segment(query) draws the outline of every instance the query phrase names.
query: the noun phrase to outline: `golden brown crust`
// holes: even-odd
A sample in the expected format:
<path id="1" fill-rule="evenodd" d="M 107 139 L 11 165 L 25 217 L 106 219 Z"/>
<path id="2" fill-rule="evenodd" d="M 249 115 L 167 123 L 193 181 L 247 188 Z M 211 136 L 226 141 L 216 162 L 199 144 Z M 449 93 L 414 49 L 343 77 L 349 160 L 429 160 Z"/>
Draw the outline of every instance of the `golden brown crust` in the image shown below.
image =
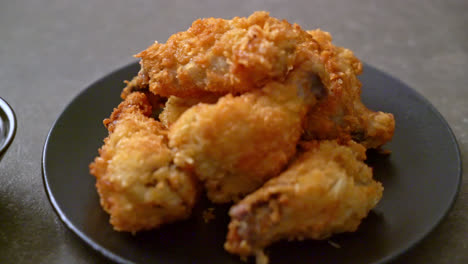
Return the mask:
<path id="1" fill-rule="evenodd" d="M 167 98 L 162 97 L 153 93 L 149 91 L 148 86 L 141 83 L 139 77 L 135 76 L 129 81 L 123 81 L 126 85 L 122 91 L 120 96 L 124 101 L 131 94 L 135 92 L 139 92 L 144 93 L 151 106 L 153 110 L 153 117 L 157 116 L 162 110 L 167 100 Z"/>
<path id="2" fill-rule="evenodd" d="M 169 97 L 165 105 L 163 110 L 159 116 L 159 119 L 163 125 L 168 129 L 172 124 L 176 122 L 179 117 L 188 109 L 200 103 L 211 104 L 216 103 L 219 98 L 217 95 L 213 94 L 209 95 L 199 98 L 182 98 L 173 96 Z"/>
<path id="3" fill-rule="evenodd" d="M 90 165 L 90 173 L 96 177 L 96 185 L 100 198 L 101 205 L 110 215 L 110 222 L 115 230 L 133 232 L 155 228 L 165 223 L 171 222 L 188 217 L 195 202 L 198 191 L 195 178 L 188 172 L 176 167 L 172 164 L 173 154 L 167 146 L 166 131 L 160 123 L 150 117 L 152 110 L 149 102 L 143 93 L 135 92 L 128 95 L 124 101 L 115 109 L 110 118 L 103 121 L 109 131 L 109 135 L 104 141 L 104 145 L 99 151 L 100 156 L 95 159 Z"/>
<path id="4" fill-rule="evenodd" d="M 320 47 L 319 49 L 320 59 L 325 68 L 320 73 L 322 81 L 327 89 L 328 96 L 322 100 L 308 113 L 305 130 L 305 139 L 353 139 L 364 145 L 367 148 L 377 148 L 390 141 L 393 136 L 395 124 L 394 118 L 392 114 L 380 112 L 374 112 L 368 109 L 361 101 L 361 83 L 356 76 L 362 73 L 362 64 L 354 55 L 350 50 L 341 47 L 337 47 L 332 44 L 330 34 L 319 30 L 308 31 Z M 308 49 L 303 52 L 310 52 Z"/>
<path id="5" fill-rule="evenodd" d="M 269 16 L 268 12 L 256 12 L 247 18 L 236 17 L 231 20 L 209 18 L 196 20 L 187 31 L 172 35 L 165 44 L 155 43 L 147 49 L 135 56 L 141 58 L 141 70 L 139 75 L 141 82 L 149 84 L 151 91 L 162 96 L 195 97 L 206 94 L 206 92 L 223 94 L 230 93 L 240 93 L 264 86 L 270 80 L 282 81 L 295 64 L 297 47 L 301 42 L 310 41 L 311 37 L 297 25 L 293 25 Z"/>
<path id="6" fill-rule="evenodd" d="M 208 197 L 214 202 L 221 203 L 236 200 L 253 191 L 268 179 L 277 175 L 295 153 L 297 143 L 302 133 L 302 123 L 308 108 L 316 102 L 315 96 L 321 92 L 314 92 L 323 89 L 318 78 L 314 78 L 315 74 L 302 70 L 291 73 L 285 83 L 271 82 L 261 89 L 246 93 L 236 97 L 229 94 L 220 98 L 216 104 L 198 104 L 185 111 L 170 128 L 169 137 L 169 144 L 176 152 L 176 166 L 193 168 L 194 172 L 205 185 Z"/>
<path id="7" fill-rule="evenodd" d="M 336 233 L 355 231 L 362 220 L 381 198 L 383 189 L 382 185 L 372 179 L 372 170 L 363 161 L 365 157 L 365 147 L 351 141 L 344 145 L 340 145 L 335 141 L 324 141 L 310 142 L 300 145 L 305 149 L 295 160 L 288 169 L 277 177 L 270 180 L 266 184 L 231 208 L 229 213 L 231 218 L 225 249 L 231 253 L 246 256 L 254 255 L 270 244 L 281 239 L 295 240 L 310 239 L 324 239 Z"/>
<path id="8" fill-rule="evenodd" d="M 201 98 L 213 93 L 218 97 L 227 93 L 239 94 L 260 88 L 272 81 L 282 82 L 290 72 L 307 63 L 313 63 L 315 73 L 319 75 L 329 95 L 310 111 L 305 126 L 305 139 L 354 139 L 369 148 L 378 148 L 390 140 L 393 135 L 395 124 L 393 115 L 381 112 L 374 112 L 366 108 L 360 101 L 361 84 L 357 77 L 362 71 L 362 64 L 350 50 L 332 45 L 330 34 L 319 29 L 306 32 L 296 25 L 270 17 L 267 12 L 256 12 L 247 18 L 235 18 L 228 20 L 211 18 L 196 20 L 187 31 L 175 34 L 164 44 L 156 43 L 136 56 L 141 58 L 141 70 L 138 78 L 131 82 L 138 86 L 148 86 L 153 93 L 167 97 L 173 95 L 186 98 Z"/>
<path id="9" fill-rule="evenodd" d="M 148 91 L 148 85 L 143 83 L 141 79 L 137 76 L 135 76 L 129 81 L 127 80 L 123 82 L 126 84 L 120 95 L 122 99 L 125 100 L 127 96 L 134 92 L 143 92 Z"/>

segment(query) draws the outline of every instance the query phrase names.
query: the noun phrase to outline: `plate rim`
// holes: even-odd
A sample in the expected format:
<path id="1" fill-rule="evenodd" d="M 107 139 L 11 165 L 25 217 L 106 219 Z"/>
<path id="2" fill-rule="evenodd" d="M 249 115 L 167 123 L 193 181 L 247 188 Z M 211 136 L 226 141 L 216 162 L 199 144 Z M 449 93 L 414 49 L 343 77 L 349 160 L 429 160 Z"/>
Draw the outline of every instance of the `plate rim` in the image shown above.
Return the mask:
<path id="1" fill-rule="evenodd" d="M 52 133 L 58 122 L 66 111 L 76 100 L 82 96 L 93 87 L 102 82 L 111 75 L 113 75 L 127 68 L 134 67 L 137 62 L 131 62 L 112 71 L 99 78 L 91 83 L 71 98 L 69 102 L 65 105 L 56 118 L 48 131 L 43 147 L 41 158 L 41 169 L 42 179 L 46 195 L 53 210 L 64 224 L 70 230 L 94 250 L 98 252 L 103 256 L 119 264 L 136 264 L 136 263 L 123 258 L 107 249 L 87 236 L 72 223 L 61 209 L 51 191 L 47 178 L 47 174 L 45 166 L 47 150 L 48 144 Z"/>
<path id="2" fill-rule="evenodd" d="M 0 144 L 0 161 L 3 157 L 3 156 L 7 151 L 11 145 L 15 138 L 17 129 L 17 123 L 18 125 L 16 114 L 13 108 L 4 98 L 0 97 L 0 112 L 1 112 L 5 115 L 7 120 L 5 120 L 8 125 L 8 129 L 6 132 L 6 138 L 5 136 L 4 140 L 5 141 Z"/>
<path id="3" fill-rule="evenodd" d="M 54 211 L 65 226 L 81 239 L 94 250 L 98 252 L 103 256 L 117 263 L 126 264 L 137 264 L 120 256 L 107 249 L 87 236 L 73 224 L 59 206 L 50 188 L 45 165 L 48 146 L 51 135 L 62 116 L 73 103 L 98 84 L 108 78 L 108 77 L 128 68 L 134 67 L 138 64 L 138 60 L 117 68 L 104 75 L 87 86 L 74 96 L 70 100 L 58 115 L 48 132 L 44 142 L 41 159 L 41 169 L 42 179 L 46 195 Z M 457 185 L 456 190 L 450 198 L 449 205 L 430 227 L 414 239 L 406 246 L 370 264 L 385 264 L 394 260 L 413 249 L 433 232 L 447 216 L 454 206 L 460 193 L 463 174 L 463 168 L 460 147 L 456 137 L 450 125 L 444 117 L 430 101 L 420 93 L 399 79 L 374 66 L 367 63 L 363 62 L 363 69 L 368 68 L 380 74 L 386 78 L 390 78 L 405 88 L 419 99 L 423 101 L 442 123 L 447 128 L 449 136 L 455 147 L 457 168 Z"/>

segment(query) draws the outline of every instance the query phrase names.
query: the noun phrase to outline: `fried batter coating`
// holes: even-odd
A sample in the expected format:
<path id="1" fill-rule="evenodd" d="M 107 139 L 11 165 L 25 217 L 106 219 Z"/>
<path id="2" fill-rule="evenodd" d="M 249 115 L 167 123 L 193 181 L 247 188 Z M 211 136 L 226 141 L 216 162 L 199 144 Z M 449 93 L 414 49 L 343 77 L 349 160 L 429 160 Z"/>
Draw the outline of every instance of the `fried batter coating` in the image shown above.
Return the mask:
<path id="1" fill-rule="evenodd" d="M 295 66 L 296 59 L 296 49 L 301 42 L 312 41 L 311 36 L 297 25 L 292 25 L 285 20 L 281 21 L 272 17 L 266 12 L 256 12 L 247 18 L 236 17 L 231 20 L 209 18 L 196 20 L 187 31 L 172 35 L 165 44 L 155 43 L 147 49 L 136 55 L 141 61 L 141 70 L 139 74 L 139 82 L 149 85 L 150 89 L 153 93 L 167 97 L 171 95 L 182 97 L 198 97 L 204 95 L 208 92 L 221 94 L 246 92 L 256 88 L 261 88 L 270 80 L 280 81 L 284 80 L 289 71 Z"/>
<path id="2" fill-rule="evenodd" d="M 90 165 L 90 171 L 97 179 L 96 185 L 100 198 L 100 202 L 105 211 L 110 214 L 110 222 L 116 231 L 126 231 L 133 232 L 155 228 L 163 224 L 186 218 L 190 215 L 191 210 L 194 205 L 198 192 L 196 179 L 188 172 L 176 167 L 173 163 L 173 154 L 167 146 L 167 132 L 159 122 L 151 118 L 152 108 L 144 93 L 136 92 L 129 94 L 123 102 L 115 109 L 110 118 L 103 121 L 109 131 L 109 135 L 104 141 L 104 145 L 99 151 L 100 156 L 95 159 Z"/>
<path id="3" fill-rule="evenodd" d="M 175 96 L 192 100 L 214 94 L 218 97 L 228 93 L 239 94 L 258 89 L 272 81 L 283 82 L 288 73 L 298 68 L 304 63 L 312 62 L 315 68 L 314 72 L 320 77 L 329 94 L 310 111 L 306 120 L 304 139 L 352 139 L 369 148 L 379 148 L 393 137 L 395 122 L 392 114 L 371 111 L 363 105 L 360 98 L 361 84 L 357 77 L 362 71 L 362 64 L 350 50 L 332 45 L 330 34 L 321 30 L 305 31 L 298 26 L 271 17 L 265 12 L 256 12 L 247 18 L 236 18 L 229 20 L 210 18 L 195 21 L 187 31 L 175 34 L 164 44 L 156 43 L 136 56 L 141 58 L 141 69 L 138 77 L 131 83 L 138 87 L 147 86 L 155 94 L 166 97 Z M 168 114 L 167 125 L 175 120 L 172 115 Z"/>
<path id="4" fill-rule="evenodd" d="M 216 103 L 219 97 L 214 94 L 212 95 L 207 95 L 201 98 L 181 98 L 174 96 L 169 97 L 165 104 L 164 109 L 159 116 L 159 119 L 164 126 L 168 128 L 188 109 L 197 104 L 202 103 L 207 103 L 209 104 Z"/>
<path id="5" fill-rule="evenodd" d="M 236 97 L 230 94 L 220 98 L 216 104 L 198 104 L 185 111 L 170 128 L 169 137 L 169 144 L 176 152 L 175 164 L 183 168 L 192 168 L 200 180 L 204 183 L 208 198 L 215 203 L 222 203 L 236 200 L 253 191 L 270 178 L 276 176 L 283 168 L 294 154 L 296 150 L 296 145 L 303 131 L 302 123 L 308 108 L 316 102 L 316 94 L 320 94 L 323 89 L 318 78 L 310 72 L 300 71 L 291 73 L 285 83 L 273 82 L 260 89 L 249 92 Z"/>
<path id="6" fill-rule="evenodd" d="M 372 169 L 363 162 L 365 158 L 365 148 L 361 145 L 351 141 L 344 145 L 340 145 L 335 141 L 324 140 L 305 143 L 305 152 L 301 153 L 287 170 L 277 177 L 270 180 L 262 187 L 232 207 L 229 212 L 231 219 L 225 249 L 232 254 L 237 254 L 244 257 L 260 253 L 266 247 L 276 241 L 283 239 L 295 240 L 312 239 L 325 239 L 336 233 L 351 232 L 356 230 L 361 221 L 378 202 L 382 196 L 383 188 L 381 184 L 372 179 Z"/>
<path id="7" fill-rule="evenodd" d="M 327 89 L 328 96 L 319 102 L 308 114 L 305 131 L 305 139 L 346 139 L 350 138 L 362 144 L 367 148 L 377 148 L 381 146 L 392 139 L 395 126 L 395 121 L 393 115 L 388 113 L 370 111 L 361 101 L 361 83 L 356 76 L 362 73 L 362 64 L 353 54 L 350 50 L 340 47 L 334 46 L 331 42 L 331 37 L 329 33 L 318 30 L 309 31 L 309 33 L 319 45 L 320 55 L 324 68 L 320 73 L 322 81 Z M 309 52 L 311 51 L 303 48 L 302 52 Z"/>
<path id="8" fill-rule="evenodd" d="M 122 91 L 120 96 L 121 96 L 122 99 L 125 100 L 127 96 L 134 92 L 145 92 L 149 91 L 149 87 L 147 84 L 143 84 L 141 79 L 137 76 L 135 76 L 129 81 L 124 81 L 124 82 L 126 85 Z"/>
<path id="9" fill-rule="evenodd" d="M 149 85 L 144 85 L 142 84 L 137 76 L 134 76 L 131 81 L 123 81 L 126 85 L 122 91 L 120 97 L 124 100 L 131 94 L 135 92 L 139 92 L 144 93 L 147 99 L 150 103 L 152 107 L 153 111 L 152 117 L 153 116 L 154 117 L 158 115 L 162 110 L 167 100 L 167 98 L 162 97 L 153 93 L 149 91 L 148 86 Z"/>

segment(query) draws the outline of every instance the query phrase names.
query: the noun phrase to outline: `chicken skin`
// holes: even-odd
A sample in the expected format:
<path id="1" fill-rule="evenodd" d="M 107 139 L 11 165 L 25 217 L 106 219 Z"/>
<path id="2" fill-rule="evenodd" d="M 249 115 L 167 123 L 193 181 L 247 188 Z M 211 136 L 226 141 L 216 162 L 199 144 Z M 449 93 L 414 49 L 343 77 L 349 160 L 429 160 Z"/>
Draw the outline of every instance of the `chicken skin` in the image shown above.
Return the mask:
<path id="1" fill-rule="evenodd" d="M 193 169 L 200 181 L 204 183 L 208 198 L 215 203 L 222 203 L 235 201 L 259 187 L 268 179 L 278 175 L 296 151 L 296 145 L 303 131 L 302 124 L 308 108 L 316 102 L 316 95 L 321 93 L 323 89 L 319 80 L 313 73 L 301 70 L 291 73 L 285 83 L 271 82 L 261 89 L 246 93 L 236 97 L 229 94 L 220 98 L 216 104 L 198 104 L 185 111 L 170 128 L 169 137 L 169 145 L 176 153 L 175 164 L 182 168 Z"/>
<path id="2" fill-rule="evenodd" d="M 306 149 L 296 157 L 288 169 L 277 177 L 270 180 L 263 186 L 232 207 L 229 212 L 231 219 L 225 247 L 227 251 L 244 257 L 257 254 L 262 254 L 262 250 L 273 242 L 283 239 L 295 240 L 310 239 L 325 239 L 336 233 L 351 232 L 356 230 L 361 221 L 382 197 L 383 188 L 381 184 L 372 179 L 372 169 L 363 162 L 365 158 L 365 148 L 361 145 L 351 141 L 345 145 L 341 145 L 334 141 L 325 140 L 308 142 L 302 145 Z"/>
<path id="3" fill-rule="evenodd" d="M 325 68 L 320 72 L 322 81 L 327 89 L 327 97 L 324 98 L 309 111 L 306 121 L 304 139 L 352 139 L 368 148 L 377 148 L 381 146 L 392 139 L 395 127 L 395 121 L 393 115 L 389 113 L 370 111 L 361 101 L 361 83 L 356 76 L 362 73 L 362 64 L 353 54 L 350 50 L 340 47 L 334 46 L 331 42 L 331 37 L 329 33 L 319 30 L 309 31 L 309 33 L 319 45 L 320 57 Z M 303 52 L 309 52 L 305 48 Z"/>
<path id="4" fill-rule="evenodd" d="M 159 116 L 159 119 L 164 126 L 168 128 L 174 123 L 175 123 L 182 114 L 191 107 L 200 103 L 211 104 L 216 103 L 219 98 L 216 94 L 212 94 L 199 98 L 182 98 L 174 96 L 169 97 L 165 105 L 163 110 Z"/>
<path id="5" fill-rule="evenodd" d="M 129 83 L 129 87 L 136 90 L 145 87 L 158 96 L 187 98 L 188 101 L 179 100 L 171 106 L 188 106 L 199 98 L 210 97 L 220 97 L 229 93 L 237 95 L 261 88 L 272 81 L 283 82 L 290 72 L 295 70 L 305 63 L 314 63 L 314 73 L 318 75 L 327 91 L 327 95 L 308 113 L 305 124 L 305 132 L 303 138 L 307 140 L 320 139 L 352 139 L 362 144 L 367 148 L 378 148 L 392 139 L 395 126 L 393 114 L 371 111 L 361 101 L 361 84 L 357 77 L 362 71 L 362 64 L 350 50 L 332 45 L 330 34 L 319 29 L 306 32 L 297 25 L 271 17 L 267 12 L 256 12 L 247 18 L 234 18 L 230 20 L 210 18 L 195 21 L 188 30 L 172 35 L 165 44 L 155 43 L 135 57 L 141 58 L 141 69 L 138 76 Z M 168 111 L 161 118 L 166 125 L 172 124 L 184 108 L 174 108 L 174 112 Z"/>
<path id="6" fill-rule="evenodd" d="M 167 97 L 172 95 L 180 97 L 199 97 L 209 93 L 217 93 L 221 95 L 229 93 L 241 93 L 262 87 L 269 81 L 283 81 L 287 75 L 297 63 L 297 50 L 302 43 L 312 41 L 312 37 L 298 26 L 269 16 L 268 12 L 256 12 L 247 18 L 236 17 L 231 20 L 209 18 L 196 20 L 188 30 L 172 35 L 165 44 L 155 43 L 135 56 L 141 58 L 138 84 L 143 85 L 149 85 L 150 90 L 156 94 Z"/>
<path id="7" fill-rule="evenodd" d="M 219 97 L 229 93 L 236 95 L 260 88 L 272 81 L 283 82 L 290 72 L 307 62 L 312 62 L 315 66 L 314 72 L 319 76 L 327 90 L 327 97 L 323 98 L 308 114 L 305 125 L 304 139 L 352 139 L 362 144 L 367 148 L 377 148 L 391 140 L 394 132 L 395 122 L 392 114 L 371 111 L 361 101 L 361 84 L 357 77 L 362 71 L 362 64 L 350 50 L 332 45 L 330 34 L 321 30 L 305 31 L 298 26 L 271 17 L 265 12 L 256 12 L 247 18 L 236 18 L 229 20 L 210 18 L 195 21 L 187 31 L 175 34 L 164 44 L 156 43 L 136 56 L 141 58 L 141 69 L 138 76 L 129 83 L 129 89 L 137 90 L 147 86 L 154 94 L 165 97 L 174 96 L 188 99 L 188 104 L 198 98 L 211 97 Z M 173 123 L 174 119 L 166 119 L 166 123 Z M 179 100 L 179 105 L 190 105 Z M 168 115 L 169 118 L 180 116 Z"/>
<path id="8" fill-rule="evenodd" d="M 173 154 L 167 145 L 167 132 L 162 124 L 150 117 L 152 112 L 151 104 L 143 93 L 135 92 L 127 95 L 125 100 L 114 111 L 109 119 L 103 121 L 109 132 L 109 136 L 104 140 L 104 144 L 99 151 L 100 156 L 95 159 L 90 165 L 90 173 L 96 177 L 96 185 L 100 198 L 100 202 L 105 211 L 110 214 L 110 222 L 116 231 L 125 231 L 134 232 L 156 228 L 163 224 L 186 218 L 189 216 L 196 200 L 198 189 L 196 180 L 191 173 L 176 167 L 173 163 Z"/>
<path id="9" fill-rule="evenodd" d="M 142 92 L 146 94 L 149 90 L 149 86 L 147 84 L 143 84 L 141 79 L 137 76 L 135 76 L 129 81 L 124 81 L 124 82 L 126 85 L 122 91 L 120 97 L 124 100 L 125 100 L 127 96 L 128 96 L 134 92 Z"/>

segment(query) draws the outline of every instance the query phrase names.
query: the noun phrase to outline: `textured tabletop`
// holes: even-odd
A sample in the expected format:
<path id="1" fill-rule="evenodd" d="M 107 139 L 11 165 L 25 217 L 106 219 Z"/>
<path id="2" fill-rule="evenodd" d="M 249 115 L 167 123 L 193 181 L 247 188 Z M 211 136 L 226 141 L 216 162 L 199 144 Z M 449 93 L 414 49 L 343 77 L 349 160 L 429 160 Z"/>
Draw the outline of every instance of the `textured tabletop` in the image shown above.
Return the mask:
<path id="1" fill-rule="evenodd" d="M 397 1 L 279 0 L 262 0 L 236 1 L 232 0 L 170 1 L 143 0 L 127 1 L 118 0 L 76 1 L 17 0 L 0 2 L 0 96 L 7 100 L 16 111 L 19 125 L 16 138 L 0 165 L 0 263 L 107 263 L 108 261 L 88 247 L 61 223 L 46 197 L 41 176 L 41 153 L 48 130 L 65 106 L 81 91 L 98 78 L 135 60 L 131 55 L 145 48 L 155 40 L 165 42 L 172 33 L 187 29 L 194 19 L 201 17 L 221 17 L 246 16 L 256 10 L 266 10 L 276 17 L 285 18 L 306 28 L 319 28 L 331 32 L 335 43 L 351 49 L 362 60 L 400 79 L 426 97 L 448 121 L 460 144 L 465 170 L 463 182 L 457 201 L 448 216 L 427 238 L 394 263 L 468 263 L 468 113 L 468 1 L 462 0 Z"/>

